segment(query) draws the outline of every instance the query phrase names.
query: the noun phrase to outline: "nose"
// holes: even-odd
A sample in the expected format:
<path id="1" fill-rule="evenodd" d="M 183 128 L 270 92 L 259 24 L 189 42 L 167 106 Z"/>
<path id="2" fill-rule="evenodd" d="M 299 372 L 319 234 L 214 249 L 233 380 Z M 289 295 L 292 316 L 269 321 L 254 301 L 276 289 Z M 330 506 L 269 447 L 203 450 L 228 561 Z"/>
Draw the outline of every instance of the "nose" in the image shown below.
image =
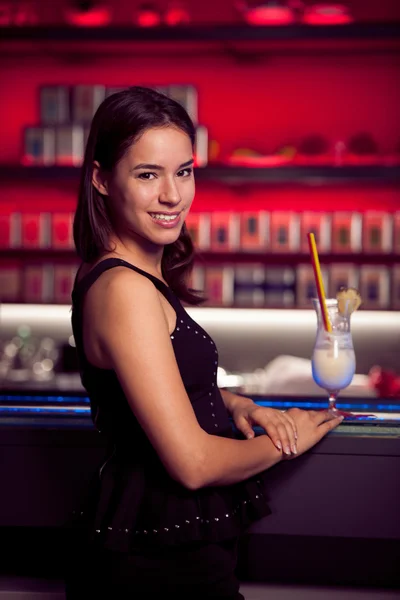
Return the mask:
<path id="1" fill-rule="evenodd" d="M 181 200 L 181 196 L 176 182 L 174 177 L 170 178 L 166 177 L 161 188 L 159 198 L 160 202 L 175 206 L 175 205 L 179 204 Z"/>

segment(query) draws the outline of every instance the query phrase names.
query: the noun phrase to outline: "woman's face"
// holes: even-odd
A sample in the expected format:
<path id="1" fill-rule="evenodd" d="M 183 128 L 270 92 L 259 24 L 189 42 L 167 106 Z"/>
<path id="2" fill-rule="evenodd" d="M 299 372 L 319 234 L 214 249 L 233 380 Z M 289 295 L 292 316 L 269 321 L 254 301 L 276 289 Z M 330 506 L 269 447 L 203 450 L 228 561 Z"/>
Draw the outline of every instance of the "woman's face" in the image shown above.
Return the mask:
<path id="1" fill-rule="evenodd" d="M 159 128 L 149 129 L 132 145 L 117 165 L 107 181 L 107 191 L 109 198 L 109 205 L 112 212 L 115 232 L 121 240 L 127 236 L 140 242 L 144 240 L 158 246 L 170 244 L 177 240 L 195 194 L 195 187 L 193 171 L 193 153 L 191 141 L 187 134 L 178 128 L 170 126 Z"/>

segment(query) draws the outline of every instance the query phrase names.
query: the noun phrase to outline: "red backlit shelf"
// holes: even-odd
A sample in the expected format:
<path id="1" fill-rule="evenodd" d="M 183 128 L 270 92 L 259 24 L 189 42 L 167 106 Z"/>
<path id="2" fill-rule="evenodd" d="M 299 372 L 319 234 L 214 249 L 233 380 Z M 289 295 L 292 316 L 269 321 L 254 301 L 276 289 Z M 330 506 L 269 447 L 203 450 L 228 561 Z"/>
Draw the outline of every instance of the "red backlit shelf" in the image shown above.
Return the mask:
<path id="1" fill-rule="evenodd" d="M 333 26 L 328 25 L 318 26 L 303 25 L 277 26 L 260 26 L 256 27 L 245 24 L 212 25 L 207 23 L 191 26 L 169 27 L 165 26 L 146 28 L 141 28 L 136 26 L 82 27 L 82 28 L 67 26 L 4 27 L 0 28 L 0 39 L 16 41 L 76 41 L 91 42 L 95 41 L 162 42 L 170 42 L 249 41 L 256 41 L 275 40 L 284 41 L 297 40 L 301 41 L 312 40 L 400 40 L 400 22 L 365 22 Z"/>
<path id="2" fill-rule="evenodd" d="M 267 266 L 280 265 L 295 266 L 303 264 L 310 264 L 310 254 L 298 252 L 290 253 L 248 252 L 236 250 L 230 252 L 214 251 L 207 251 L 197 252 L 196 261 L 199 266 L 217 264 L 240 264 L 259 263 Z M 10 248 L 8 249 L 0 249 L 0 259 L 20 259 L 31 263 L 37 261 L 41 263 L 70 263 L 74 261 L 78 263 L 79 259 L 74 250 L 57 250 L 50 248 L 30 249 Z M 393 253 L 368 254 L 363 252 L 357 253 L 330 253 L 320 253 L 320 262 L 327 265 L 331 264 L 378 265 L 392 266 L 399 263 L 400 256 Z"/>
<path id="3" fill-rule="evenodd" d="M 336 55 L 354 53 L 369 55 L 379 53 L 398 53 L 400 49 L 400 22 L 382 22 L 380 23 L 354 23 L 346 25 L 326 26 L 297 25 L 291 26 L 252 26 L 245 24 L 218 25 L 206 24 L 193 26 L 141 28 L 136 26 L 122 26 L 74 28 L 69 26 L 21 27 L 0 28 L 0 48 L 4 57 L 8 55 L 16 56 L 21 55 L 40 56 L 48 54 L 73 57 L 81 57 L 83 51 L 86 57 L 139 55 L 157 56 L 161 53 L 180 56 L 183 50 L 187 55 L 226 54 L 234 58 L 251 58 L 268 53 L 291 55 L 320 53 Z"/>
<path id="4" fill-rule="evenodd" d="M 373 165 L 363 166 L 345 166 L 341 167 L 327 166 L 298 166 L 292 165 L 280 167 L 255 168 L 210 164 L 209 166 L 195 169 L 195 176 L 197 181 L 208 181 L 223 182 L 228 184 L 253 183 L 288 184 L 321 185 L 363 183 L 375 183 L 381 185 L 387 185 L 400 184 L 400 165 L 392 166 Z M 32 181 L 79 180 L 80 167 L 58 166 L 47 167 L 39 166 L 32 166 L 8 165 L 0 165 L 0 181 L 7 182 Z"/>

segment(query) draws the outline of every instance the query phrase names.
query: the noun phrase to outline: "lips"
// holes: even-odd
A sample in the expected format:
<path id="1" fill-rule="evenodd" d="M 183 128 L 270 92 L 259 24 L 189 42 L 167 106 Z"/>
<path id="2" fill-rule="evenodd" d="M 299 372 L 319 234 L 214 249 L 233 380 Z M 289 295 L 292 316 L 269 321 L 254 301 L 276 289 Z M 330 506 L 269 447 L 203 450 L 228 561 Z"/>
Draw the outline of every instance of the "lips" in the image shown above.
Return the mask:
<path id="1" fill-rule="evenodd" d="M 163 212 L 157 211 L 159 212 L 154 212 L 148 213 L 152 216 L 155 215 L 172 216 L 176 216 L 180 214 L 180 211 L 176 212 Z"/>
<path id="2" fill-rule="evenodd" d="M 165 228 L 172 228 L 176 226 L 176 225 L 180 223 L 180 212 L 168 213 L 170 212 L 158 212 L 156 213 L 149 213 L 154 223 Z"/>

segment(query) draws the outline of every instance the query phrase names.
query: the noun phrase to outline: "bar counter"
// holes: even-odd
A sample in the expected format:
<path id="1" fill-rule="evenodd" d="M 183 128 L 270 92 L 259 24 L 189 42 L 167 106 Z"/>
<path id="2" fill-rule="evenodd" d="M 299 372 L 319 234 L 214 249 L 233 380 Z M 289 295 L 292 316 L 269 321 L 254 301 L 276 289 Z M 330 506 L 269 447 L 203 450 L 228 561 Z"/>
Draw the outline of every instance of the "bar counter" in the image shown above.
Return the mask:
<path id="1" fill-rule="evenodd" d="M 338 405 L 349 410 L 375 411 L 378 419 L 344 422 L 307 453 L 293 460 L 278 464 L 270 470 L 269 500 L 272 514 L 258 522 L 242 537 L 239 549 L 239 575 L 243 581 L 276 581 L 385 587 L 400 587 L 400 409 L 400 401 L 343 398 Z M 8 568 L 29 575 L 31 570 L 46 577 L 61 576 L 68 544 L 68 521 L 89 479 L 101 463 L 105 449 L 104 439 L 92 426 L 87 398 L 81 393 L 55 394 L 53 402 L 51 394 L 27 393 L 3 390 L 0 394 L 0 474 L 2 485 L 0 520 L 3 552 L 0 558 Z M 318 409 L 325 406 L 325 399 L 253 397 L 256 402 L 282 409 L 292 405 Z"/>

